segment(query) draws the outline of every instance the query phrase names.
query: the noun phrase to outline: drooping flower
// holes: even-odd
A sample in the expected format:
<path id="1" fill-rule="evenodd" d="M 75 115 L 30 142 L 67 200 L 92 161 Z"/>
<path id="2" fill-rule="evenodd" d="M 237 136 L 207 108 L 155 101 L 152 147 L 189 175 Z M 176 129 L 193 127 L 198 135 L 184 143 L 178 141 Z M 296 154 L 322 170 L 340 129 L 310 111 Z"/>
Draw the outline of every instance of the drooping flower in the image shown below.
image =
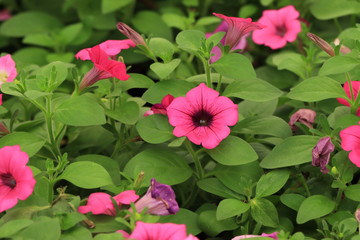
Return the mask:
<path id="1" fill-rule="evenodd" d="M 230 134 L 230 130 L 228 126 L 232 126 L 236 124 L 238 119 L 238 106 L 232 102 L 228 97 L 220 96 L 218 92 L 208 87 L 203 82 L 201 84 L 188 92 L 185 97 L 179 97 L 174 99 L 167 109 L 170 124 L 175 127 L 173 133 L 173 134 L 178 137 L 186 136 L 190 141 L 198 145 L 202 144 L 203 147 L 209 149 L 215 148 L 218 144 Z"/>
<path id="2" fill-rule="evenodd" d="M 227 24 L 228 26 L 225 37 L 225 45 L 229 45 L 230 49 L 234 49 L 234 47 L 238 44 L 242 37 L 251 32 L 255 30 L 258 30 L 263 28 L 262 24 L 256 22 L 252 22 L 251 18 L 244 19 L 244 18 L 233 17 L 229 17 L 221 14 L 215 13 L 212 14 L 216 16 L 223 19 Z"/>
<path id="3" fill-rule="evenodd" d="M 10 54 L 8 54 L 0 58 L 0 85 L 1 87 L 2 83 L 9 82 L 13 82 L 13 81 L 17 75 L 17 71 L 16 69 L 14 60 L 12 59 Z"/>
<path id="4" fill-rule="evenodd" d="M 151 110 L 147 111 L 144 115 L 144 116 L 148 116 L 154 114 L 160 114 L 167 115 L 167 108 L 171 103 L 174 99 L 174 97 L 172 95 L 168 94 L 162 99 L 161 103 L 155 104 L 151 107 Z"/>
<path id="5" fill-rule="evenodd" d="M 171 186 L 157 182 L 153 177 L 151 180 L 151 185 L 144 196 L 135 203 L 135 207 L 137 212 L 142 212 L 147 207 L 146 213 L 154 215 L 165 215 L 174 214 L 179 211 L 179 207 L 176 201 L 176 197 L 174 192 Z"/>
<path id="6" fill-rule="evenodd" d="M 358 167 L 360 167 L 360 125 L 353 125 L 341 131 L 340 130 L 341 146 L 345 151 L 350 151 L 349 156 L 350 161 L 356 165 Z"/>
<path id="7" fill-rule="evenodd" d="M 99 80 L 114 77 L 118 79 L 123 81 L 127 80 L 130 76 L 126 72 L 126 68 L 125 63 L 113 60 L 110 60 L 108 55 L 101 49 L 99 45 L 97 45 L 87 50 L 90 60 L 94 63 L 94 67 L 85 75 L 80 84 L 80 91 L 84 88 L 92 85 Z M 81 55 L 84 56 L 86 55 Z"/>
<path id="8" fill-rule="evenodd" d="M 313 148 L 312 153 L 312 165 L 315 167 L 320 167 L 320 171 L 324 174 L 328 173 L 330 171 L 326 166 L 329 162 L 330 158 L 330 154 L 334 151 L 335 147 L 332 143 L 331 141 L 331 137 L 325 137 L 320 139 L 315 147 Z"/>
<path id="9" fill-rule="evenodd" d="M 135 29 L 130 28 L 127 24 L 120 22 L 118 22 L 117 25 L 118 30 L 122 33 L 128 38 L 132 40 L 136 45 L 142 45 L 146 47 L 148 47 L 147 46 L 144 40 L 141 35 L 134 30 Z"/>
<path id="10" fill-rule="evenodd" d="M 4 21 L 12 17 L 8 9 L 4 9 L 0 11 L 0 21 Z"/>
<path id="11" fill-rule="evenodd" d="M 319 47 L 324 51 L 330 56 L 332 57 L 335 56 L 335 53 L 333 49 L 330 44 L 321 38 L 316 35 L 312 33 L 307 33 L 308 38 L 312 41 Z"/>
<path id="12" fill-rule="evenodd" d="M 85 206 L 79 206 L 78 211 L 79 212 L 83 214 L 90 212 L 95 215 L 102 214 L 113 216 L 117 215 L 116 214 L 116 210 L 114 205 L 109 194 L 100 192 L 90 194 L 87 203 Z M 113 198 L 116 202 L 117 203 L 119 208 L 120 208 L 122 204 L 130 204 L 131 202 L 135 202 L 139 197 L 140 196 L 136 195 L 134 190 L 127 190 L 113 197 Z"/>
<path id="13" fill-rule="evenodd" d="M 121 52 L 121 50 L 130 48 L 131 47 L 135 47 L 135 46 L 134 42 L 130 39 L 127 39 L 123 40 L 108 40 L 100 44 L 99 45 L 102 50 L 111 58 L 115 60 L 114 57 Z M 90 60 L 89 50 L 90 52 L 92 48 L 87 48 L 79 51 L 75 56 L 77 59 L 86 60 Z"/>
<path id="14" fill-rule="evenodd" d="M 262 16 L 258 21 L 260 23 L 266 26 L 266 27 L 260 30 L 255 30 L 252 35 L 253 41 L 257 44 L 263 44 L 273 49 L 277 49 L 281 48 L 285 46 L 287 42 L 294 42 L 301 31 L 301 24 L 298 19 L 299 13 L 291 4 L 278 10 L 264 10 Z"/>
<path id="15" fill-rule="evenodd" d="M 129 235 L 128 239 L 145 240 L 197 240 L 199 239 L 191 235 L 187 236 L 186 228 L 186 224 L 163 223 L 147 223 L 138 221 L 133 232 Z"/>
<path id="16" fill-rule="evenodd" d="M 28 155 L 24 152 L 22 152 L 19 145 L 13 146 L 6 146 L 0 149 L 0 212 L 2 212 L 13 207 L 18 203 L 18 199 L 23 200 L 27 199 L 33 192 L 36 181 L 33 176 L 32 170 L 26 165 L 29 159 Z"/>
<path id="17" fill-rule="evenodd" d="M 358 95 L 360 87 L 360 81 L 351 81 L 351 83 L 353 91 L 354 98 L 356 99 Z M 345 82 L 343 88 L 347 96 L 351 99 L 352 99 L 349 84 L 348 82 Z M 337 98 L 337 99 L 339 103 L 344 105 L 350 107 L 350 103 L 345 99 L 341 98 Z M 360 107 L 359 107 L 356 112 L 356 115 L 359 116 L 360 116 Z"/>
<path id="18" fill-rule="evenodd" d="M 314 127 L 312 125 L 314 122 L 316 116 L 316 112 L 312 110 L 308 109 L 300 109 L 292 115 L 289 122 L 289 125 L 294 133 L 298 128 L 295 124 L 295 122 L 299 122 L 305 125 L 310 128 Z"/>
<path id="19" fill-rule="evenodd" d="M 260 237 L 267 237 L 272 238 L 278 240 L 277 234 L 280 232 L 274 232 L 270 234 L 263 233 L 260 235 L 243 235 L 232 238 L 232 240 L 236 240 L 249 238 Z"/>

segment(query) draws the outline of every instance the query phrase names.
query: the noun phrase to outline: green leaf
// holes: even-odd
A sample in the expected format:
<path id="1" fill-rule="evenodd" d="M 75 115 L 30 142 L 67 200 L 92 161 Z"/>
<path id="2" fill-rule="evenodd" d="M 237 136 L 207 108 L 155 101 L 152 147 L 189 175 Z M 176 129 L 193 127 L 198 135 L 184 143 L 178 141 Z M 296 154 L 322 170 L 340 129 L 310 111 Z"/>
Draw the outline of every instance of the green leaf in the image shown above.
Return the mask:
<path id="1" fill-rule="evenodd" d="M 247 4 L 243 6 L 242 6 L 239 11 L 239 14 L 238 14 L 240 18 L 247 18 L 252 16 L 258 12 L 258 7 L 256 5 L 252 4 Z"/>
<path id="2" fill-rule="evenodd" d="M 13 16 L 2 24 L 0 28 L 0 33 L 5 36 L 12 37 L 22 37 L 28 34 L 40 33 L 53 31 L 55 29 L 62 27 L 61 21 L 52 15 L 43 12 L 29 11 L 27 12 L 22 12 L 18 14 Z"/>
<path id="3" fill-rule="evenodd" d="M 36 82 L 38 87 L 42 90 L 47 92 L 51 92 L 55 90 L 66 78 L 68 73 L 67 66 L 65 63 L 57 61 L 58 62 L 53 62 L 41 68 L 37 71 L 36 78 Z"/>
<path id="4" fill-rule="evenodd" d="M 163 223 L 167 223 L 184 224 L 186 225 L 187 234 L 188 234 L 196 235 L 203 231 L 199 228 L 198 223 L 198 221 L 199 215 L 196 213 L 189 210 L 188 209 L 180 208 L 178 212 L 174 215 L 170 215 L 162 216 L 161 217 L 159 222 Z"/>
<path id="5" fill-rule="evenodd" d="M 221 142 L 216 148 L 210 149 L 206 149 L 206 152 L 216 161 L 224 165 L 230 165 L 228 166 L 236 165 L 240 165 L 255 161 L 259 158 L 256 153 L 253 149 L 247 142 L 242 139 L 238 137 L 233 136 L 229 136 Z"/>
<path id="6" fill-rule="evenodd" d="M 127 124 L 134 125 L 137 121 L 139 117 L 139 111 L 140 111 L 139 107 L 137 103 L 133 101 L 127 101 L 129 102 L 124 102 L 118 107 L 114 110 L 109 109 L 105 109 L 105 112 L 107 116 L 120 122 Z"/>
<path id="7" fill-rule="evenodd" d="M 159 14 L 153 11 L 140 11 L 132 18 L 132 22 L 136 29 L 140 31 L 140 33 L 143 33 L 147 35 L 151 35 L 150 34 L 154 37 L 161 37 L 170 40 L 173 38 L 171 29 L 169 28 L 165 22 L 164 22 Z"/>
<path id="8" fill-rule="evenodd" d="M 328 77 L 322 76 L 317 76 L 305 80 L 293 88 L 291 90 L 287 96 L 292 99 L 309 102 L 313 102 L 322 100 L 330 98 L 344 98 L 348 99 L 348 98 L 340 83 Z"/>
<path id="9" fill-rule="evenodd" d="M 292 209 L 296 211 L 298 211 L 302 203 L 306 198 L 303 196 L 299 194 L 284 194 L 280 196 L 280 200 L 283 204 Z"/>
<path id="10" fill-rule="evenodd" d="M 82 161 L 80 162 L 71 163 L 71 164 L 67 166 L 63 173 L 58 177 L 58 180 L 62 179 L 66 180 L 79 187 L 89 189 L 96 188 L 108 185 L 113 184 L 111 178 L 109 174 L 105 169 L 105 168 L 98 164 L 93 162 L 87 161 Z"/>
<path id="11" fill-rule="evenodd" d="M 56 240 L 60 238 L 61 232 L 59 222 L 57 218 L 52 219 L 48 217 L 46 217 L 42 216 L 38 218 L 36 222 L 29 226 L 15 237 L 17 237 L 21 238 L 19 239 L 28 239 L 47 240 Z"/>
<path id="12" fill-rule="evenodd" d="M 278 104 L 278 100 L 274 99 L 266 102 L 255 102 L 246 100 L 242 101 L 238 104 L 238 110 L 239 114 L 243 115 L 245 118 L 250 117 L 256 116 L 261 117 L 270 116 L 274 113 L 276 109 Z M 233 127 L 233 129 L 236 128 L 238 124 Z"/>
<path id="13" fill-rule="evenodd" d="M 176 43 L 177 43 L 179 48 L 194 54 L 197 54 L 197 52 L 201 47 L 202 42 L 206 39 L 205 34 L 202 32 L 198 30 L 184 30 L 186 31 L 182 31 L 177 35 L 176 39 Z"/>
<path id="14" fill-rule="evenodd" d="M 286 138 L 283 142 L 275 146 L 275 148 L 264 158 L 260 164 L 261 167 L 271 169 L 284 167 L 297 165 L 308 162 L 312 162 L 312 150 L 316 145 L 320 138 L 316 136 L 310 136 L 302 135 L 300 136 L 294 136 Z"/>
<path id="15" fill-rule="evenodd" d="M 238 80 L 242 80 L 253 79 L 257 76 L 256 75 L 255 71 L 251 63 L 248 58 L 241 54 L 234 53 L 226 55 L 210 65 L 213 67 L 217 72 L 226 77 L 232 78 Z"/>
<path id="16" fill-rule="evenodd" d="M 241 98 L 246 100 L 250 100 L 256 102 L 263 102 L 275 99 L 281 96 L 283 92 L 267 82 L 260 79 L 254 78 L 247 78 L 249 79 L 244 79 L 240 81 L 236 81 L 228 85 L 223 94 L 224 96 Z"/>
<path id="17" fill-rule="evenodd" d="M 269 196 L 279 191 L 286 183 L 288 179 L 290 174 L 289 170 L 285 169 L 281 169 L 283 170 L 278 170 L 272 171 L 262 176 L 259 180 L 256 187 L 256 197 L 261 198 L 259 197 L 264 197 Z"/>
<path id="18" fill-rule="evenodd" d="M 354 58 L 347 56 L 335 56 L 328 59 L 319 70 L 319 75 L 323 75 L 322 76 L 326 75 L 343 73 L 347 72 L 351 70 L 360 64 L 360 61 Z"/>
<path id="19" fill-rule="evenodd" d="M 102 107 L 97 103 L 97 101 L 92 98 L 82 95 L 83 96 L 78 96 L 70 98 L 71 99 L 66 100 L 57 107 L 54 113 L 55 119 L 65 124 L 75 126 L 80 126 L 101 125 L 106 123 L 104 111 Z"/>
<path id="20" fill-rule="evenodd" d="M 298 224 L 302 224 L 311 220 L 319 218 L 324 216 L 330 213 L 334 210 L 335 206 L 335 202 L 331 200 L 327 197 L 322 195 L 314 195 L 305 199 L 300 206 L 297 216 L 296 221 Z"/>
<path id="21" fill-rule="evenodd" d="M 142 170 L 145 173 L 143 182 L 145 186 L 149 185 L 151 178 L 156 178 L 157 181 L 164 184 L 172 185 L 181 183 L 187 180 L 192 174 L 192 170 L 188 165 L 184 158 L 178 155 L 174 152 L 164 149 L 158 150 L 160 149 L 151 148 L 139 153 L 130 160 L 125 167 L 124 172 L 134 179 Z"/>
<path id="22" fill-rule="evenodd" d="M 156 56 L 160 57 L 165 63 L 167 63 L 171 61 L 175 50 L 173 45 L 169 40 L 162 38 L 151 38 L 149 45 L 149 47 L 153 52 Z"/>
<path id="23" fill-rule="evenodd" d="M 167 116 L 160 114 L 154 114 L 140 119 L 136 125 L 136 128 L 140 135 L 142 139 L 143 139 L 147 142 L 154 144 L 162 143 L 174 138 L 174 136 L 172 132 L 173 128 L 169 123 Z"/>
<path id="24" fill-rule="evenodd" d="M 7 222 L 4 224 L 0 226 L 0 238 L 8 238 L 10 237 L 21 230 L 27 227 L 33 223 L 33 221 L 28 219 L 17 219 L 15 220 L 14 220 Z"/>
<path id="25" fill-rule="evenodd" d="M 180 59 L 173 59 L 171 62 L 167 63 L 163 63 L 157 62 L 150 65 L 150 69 L 156 73 L 159 77 L 160 79 L 164 79 L 167 77 L 177 68 L 181 61 Z"/>
<path id="26" fill-rule="evenodd" d="M 250 208 L 250 204 L 234 199 L 223 199 L 219 204 L 216 211 L 216 219 L 218 220 L 222 220 L 235 216 L 239 215 L 245 212 Z"/>
<path id="27" fill-rule="evenodd" d="M 63 230 L 67 230 L 74 226 L 78 223 L 86 218 L 84 215 L 77 212 L 72 212 L 70 213 L 66 213 L 66 214 L 62 216 L 61 221 L 61 229 Z"/>
<path id="28" fill-rule="evenodd" d="M 45 139 L 40 138 L 36 136 L 33 134 L 25 132 L 13 132 L 1 138 L 0 139 L 0 148 L 7 146 L 20 145 L 21 150 L 27 153 L 29 157 L 31 157 L 37 153 L 42 147 L 45 143 Z"/>
<path id="29" fill-rule="evenodd" d="M 51 95 L 53 93 L 48 93 L 40 91 L 34 90 L 30 90 L 28 91 L 27 91 L 23 94 L 28 98 L 34 100 L 40 97 L 47 96 L 47 95 Z"/>
<path id="30" fill-rule="evenodd" d="M 60 31 L 59 37 L 62 43 L 67 45 L 70 44 L 76 40 L 80 35 L 84 27 L 85 26 L 81 23 L 74 23 L 76 24 L 72 24 L 68 25 Z"/>
<path id="31" fill-rule="evenodd" d="M 360 12 L 360 3 L 354 1 L 342 0 L 344 1 L 332 0 L 317 0 L 312 3 L 310 9 L 311 13 L 318 19 L 323 20 L 327 20 L 337 18 L 343 16 L 354 14 L 359 14 Z"/>
<path id="32" fill-rule="evenodd" d="M 53 48 L 56 44 L 56 43 L 53 36 L 47 33 L 31 33 L 27 35 L 26 35 L 23 40 L 23 43 L 28 44 L 39 45 L 37 46 L 48 47 Z"/>
<path id="33" fill-rule="evenodd" d="M 202 17 L 198 19 L 195 25 L 198 26 L 204 26 L 212 24 L 216 24 L 221 22 L 221 19 L 217 17 L 213 16 L 204 16 L 206 17 Z"/>
<path id="34" fill-rule="evenodd" d="M 213 44 L 212 46 L 216 46 L 221 40 L 224 37 L 225 33 L 226 32 L 221 31 L 216 33 L 215 33 L 211 35 L 211 36 L 206 39 L 206 44 L 208 47 L 208 49 L 210 45 Z"/>
<path id="35" fill-rule="evenodd" d="M 61 238 L 61 240 L 90 240 L 92 239 L 92 235 L 90 231 L 86 228 L 83 226 L 79 226 L 70 229 L 62 233 Z M 118 240 L 122 240 L 124 238 L 120 238 L 119 236 Z"/>
<path id="36" fill-rule="evenodd" d="M 33 47 L 24 47 L 16 51 L 12 56 L 13 58 L 16 62 L 16 64 L 21 64 L 25 65 L 30 64 L 35 64 L 41 66 L 47 64 L 46 57 L 49 52 L 43 48 Z"/>
<path id="37" fill-rule="evenodd" d="M 185 16 L 177 14 L 178 13 L 174 13 L 168 12 L 170 13 L 166 13 L 162 14 L 162 18 L 166 24 L 170 27 L 172 27 L 177 28 L 181 30 L 185 30 L 186 29 L 188 24 L 187 21 L 188 20 Z"/>
<path id="38" fill-rule="evenodd" d="M 220 221 L 216 219 L 216 211 L 214 210 L 209 210 L 201 213 L 199 219 L 198 223 L 201 229 L 208 235 L 212 237 L 214 237 L 220 233 L 224 231 L 231 230 L 238 228 L 238 226 L 235 221 L 234 218 L 229 218 L 224 220 L 220 220 Z"/>
<path id="39" fill-rule="evenodd" d="M 154 85 L 154 82 L 148 77 L 144 75 L 135 73 L 130 73 L 130 78 L 126 81 L 120 81 L 116 84 L 125 91 L 126 91 L 130 89 L 137 88 L 149 88 Z"/>
<path id="40" fill-rule="evenodd" d="M 115 232 L 116 233 L 109 233 L 105 234 L 101 233 L 96 235 L 93 239 L 96 240 L 123 240 L 125 239 L 122 234 L 123 233 L 119 233 Z"/>
<path id="41" fill-rule="evenodd" d="M 360 201 L 360 184 L 354 184 L 356 185 L 351 185 L 346 188 L 344 192 L 345 196 L 350 199 L 356 201 Z"/>
<path id="42" fill-rule="evenodd" d="M 216 178 L 207 178 L 198 181 L 197 184 L 199 188 L 205 191 L 224 198 L 239 198 L 238 194 L 237 194 L 228 188 L 223 184 Z"/>
<path id="43" fill-rule="evenodd" d="M 257 222 L 265 226 L 272 227 L 277 227 L 279 224 L 278 213 L 273 203 L 266 199 L 262 198 L 255 198 L 250 201 L 251 208 L 251 215 L 255 220 Z"/>
<path id="44" fill-rule="evenodd" d="M 105 14 L 113 12 L 134 2 L 134 0 L 124 0 L 120 1 L 116 0 L 102 0 L 101 11 L 102 9 L 102 14 Z"/>

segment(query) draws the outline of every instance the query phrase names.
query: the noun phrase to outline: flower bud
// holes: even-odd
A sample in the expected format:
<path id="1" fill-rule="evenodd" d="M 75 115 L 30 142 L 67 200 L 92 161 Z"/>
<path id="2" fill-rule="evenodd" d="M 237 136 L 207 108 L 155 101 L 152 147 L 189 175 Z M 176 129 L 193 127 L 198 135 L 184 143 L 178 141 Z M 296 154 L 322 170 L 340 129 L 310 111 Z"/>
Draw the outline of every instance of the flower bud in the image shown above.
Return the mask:
<path id="1" fill-rule="evenodd" d="M 312 33 L 307 33 L 308 38 L 312 41 L 319 47 L 329 55 L 332 57 L 335 56 L 335 53 L 333 49 L 329 43 L 328 43 L 324 40 L 316 35 Z"/>
<path id="2" fill-rule="evenodd" d="M 335 147 L 332 143 L 330 137 L 324 137 L 319 140 L 317 144 L 313 149 L 312 152 L 312 165 L 316 167 L 320 167 L 320 171 L 324 174 L 328 173 L 329 169 L 325 166 L 329 163 L 330 158 L 330 154 L 334 151 Z"/>
<path id="3" fill-rule="evenodd" d="M 146 47 L 148 47 L 147 46 L 144 40 L 141 35 L 124 23 L 120 22 L 118 22 L 117 25 L 118 30 L 130 39 L 137 45 L 142 45 Z"/>

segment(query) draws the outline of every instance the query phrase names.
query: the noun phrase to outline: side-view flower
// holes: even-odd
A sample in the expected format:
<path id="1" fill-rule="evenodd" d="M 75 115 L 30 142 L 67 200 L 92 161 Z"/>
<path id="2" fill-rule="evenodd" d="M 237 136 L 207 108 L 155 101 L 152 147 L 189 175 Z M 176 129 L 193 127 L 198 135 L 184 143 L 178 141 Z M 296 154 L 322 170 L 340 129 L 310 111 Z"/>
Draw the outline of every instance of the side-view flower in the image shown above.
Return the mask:
<path id="1" fill-rule="evenodd" d="M 10 54 L 8 54 L 0 58 L 0 85 L 1 87 L 2 83 L 9 82 L 13 82 L 15 78 L 17 75 L 17 71 L 15 67 L 15 63 Z"/>

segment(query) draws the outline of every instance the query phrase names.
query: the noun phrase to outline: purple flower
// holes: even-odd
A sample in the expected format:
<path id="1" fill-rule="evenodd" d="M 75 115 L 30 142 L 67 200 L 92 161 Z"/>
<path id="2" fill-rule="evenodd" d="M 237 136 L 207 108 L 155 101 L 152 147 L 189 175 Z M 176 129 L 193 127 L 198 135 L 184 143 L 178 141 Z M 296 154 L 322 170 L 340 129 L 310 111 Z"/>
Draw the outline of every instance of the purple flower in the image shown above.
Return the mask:
<path id="1" fill-rule="evenodd" d="M 312 123 L 313 125 L 316 116 L 316 112 L 312 110 L 308 109 L 300 109 L 292 115 L 289 122 L 289 126 L 290 126 L 293 132 L 295 132 L 298 128 L 295 124 L 295 122 L 299 122 L 305 125 L 310 128 L 314 127 L 313 126 Z"/>
<path id="2" fill-rule="evenodd" d="M 147 207 L 146 213 L 157 215 L 165 215 L 174 214 L 178 212 L 179 208 L 178 204 L 175 199 L 176 197 L 174 192 L 171 187 L 171 186 L 159 183 L 153 178 L 151 180 L 151 185 L 145 195 L 135 203 L 135 207 L 138 212 L 142 212 Z"/>
<path id="3" fill-rule="evenodd" d="M 312 165 L 316 167 L 320 167 L 320 171 L 324 174 L 328 173 L 330 169 L 326 168 L 326 166 L 329 162 L 330 158 L 330 154 L 334 151 L 334 146 L 331 141 L 331 137 L 325 137 L 320 139 L 315 147 L 313 148 L 312 153 Z"/>

